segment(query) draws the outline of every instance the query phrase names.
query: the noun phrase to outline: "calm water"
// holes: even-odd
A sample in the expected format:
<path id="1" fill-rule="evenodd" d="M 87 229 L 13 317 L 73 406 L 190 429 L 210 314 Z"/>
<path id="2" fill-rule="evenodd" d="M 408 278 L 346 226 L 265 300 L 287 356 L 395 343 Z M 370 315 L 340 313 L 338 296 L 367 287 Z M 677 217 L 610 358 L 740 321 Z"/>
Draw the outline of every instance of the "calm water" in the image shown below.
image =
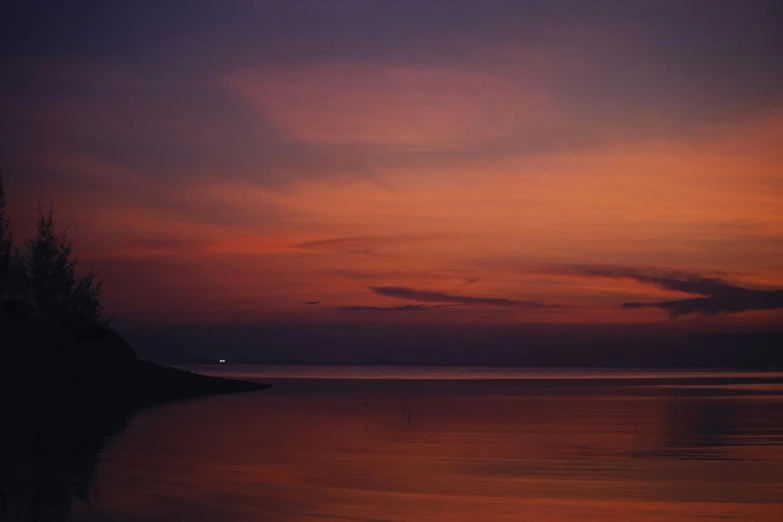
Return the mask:
<path id="1" fill-rule="evenodd" d="M 269 391 L 207 398 L 137 412 L 126 428 L 102 447 L 86 503 L 76 500 L 71 508 L 76 521 L 385 521 L 744 520 L 783 521 L 783 374 L 669 373 L 484 369 L 248 367 L 200 367 L 201 372 L 257 379 L 275 384 Z"/>

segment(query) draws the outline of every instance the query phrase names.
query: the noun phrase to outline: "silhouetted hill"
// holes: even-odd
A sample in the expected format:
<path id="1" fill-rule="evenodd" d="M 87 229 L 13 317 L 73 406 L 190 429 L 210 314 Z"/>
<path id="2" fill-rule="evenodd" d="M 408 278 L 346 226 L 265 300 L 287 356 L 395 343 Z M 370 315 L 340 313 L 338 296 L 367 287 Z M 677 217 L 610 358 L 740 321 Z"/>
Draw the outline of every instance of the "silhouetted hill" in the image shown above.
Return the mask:
<path id="1" fill-rule="evenodd" d="M 70 330 L 35 317 L 0 317 L 0 355 L 3 359 L 0 365 L 0 393 L 14 395 L 21 401 L 34 396 L 59 395 L 85 396 L 95 394 L 113 398 L 115 402 L 137 406 L 203 395 L 265 389 L 268 385 L 200 375 L 148 362 L 138 360 L 133 350 L 116 331 L 100 326 Z"/>

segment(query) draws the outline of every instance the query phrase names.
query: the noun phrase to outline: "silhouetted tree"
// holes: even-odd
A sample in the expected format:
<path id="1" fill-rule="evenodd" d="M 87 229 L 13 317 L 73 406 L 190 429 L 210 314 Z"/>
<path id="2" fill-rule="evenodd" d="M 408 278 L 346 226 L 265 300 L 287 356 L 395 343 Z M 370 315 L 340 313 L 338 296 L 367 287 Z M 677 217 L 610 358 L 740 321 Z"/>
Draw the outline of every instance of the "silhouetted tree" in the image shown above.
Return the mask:
<path id="1" fill-rule="evenodd" d="M 27 253 L 26 262 L 28 273 L 28 284 L 29 294 L 35 303 L 38 311 L 42 316 L 60 321 L 65 319 L 68 303 L 75 282 L 74 273 L 74 263 L 70 258 L 72 245 L 66 231 L 57 234 L 54 224 L 54 213 L 51 207 L 47 213 L 40 211 L 37 223 L 37 233 L 35 237 L 27 241 Z"/>
<path id="2" fill-rule="evenodd" d="M 14 260 L 14 256 L 11 232 L 9 223 L 6 214 L 6 204 L 4 188 L 2 177 L 0 177 L 0 298 L 10 292 L 12 269 L 12 264 Z"/>
<path id="3" fill-rule="evenodd" d="M 27 283 L 28 278 L 24 256 L 18 246 L 14 246 L 11 256 L 10 267 L 10 278 L 9 289 L 11 296 L 18 298 L 22 298 L 26 295 Z"/>
<path id="4" fill-rule="evenodd" d="M 93 270 L 83 278 L 76 278 L 74 271 L 76 260 L 71 258 L 72 243 L 66 229 L 58 233 L 55 227 L 53 209 L 40 213 L 37 222 L 37 232 L 35 237 L 27 242 L 26 266 L 28 295 L 32 298 L 39 315 L 63 324 L 76 326 L 98 324 L 103 310 L 100 301 L 102 284 L 97 279 L 97 275 Z"/>
<path id="5" fill-rule="evenodd" d="M 72 308 L 71 313 L 74 320 L 77 324 L 85 324 L 92 325 L 101 323 L 101 316 L 103 311 L 103 307 L 101 303 L 102 287 L 102 282 L 97 279 L 98 274 L 92 269 L 87 275 L 77 281 L 72 293 Z"/>

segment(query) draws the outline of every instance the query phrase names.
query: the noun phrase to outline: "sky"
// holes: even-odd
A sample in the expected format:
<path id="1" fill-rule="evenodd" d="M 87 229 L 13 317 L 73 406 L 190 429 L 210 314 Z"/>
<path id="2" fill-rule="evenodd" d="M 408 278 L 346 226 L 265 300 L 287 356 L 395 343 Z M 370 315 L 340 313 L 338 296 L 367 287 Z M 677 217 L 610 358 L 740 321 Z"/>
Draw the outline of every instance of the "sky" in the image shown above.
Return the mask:
<path id="1" fill-rule="evenodd" d="M 407 1 L 361 0 L 61 2 L 31 0 L 1 7 L 0 161 L 16 238 L 30 236 L 38 206 L 54 205 L 59 225 L 68 225 L 80 267 L 97 269 L 105 279 L 105 305 L 119 325 L 157 328 L 194 323 L 333 326 L 343 332 L 384 324 L 384 328 L 523 327 L 553 332 L 583 328 L 652 331 L 783 330 L 783 40 L 783 9 L 778 1 Z"/>

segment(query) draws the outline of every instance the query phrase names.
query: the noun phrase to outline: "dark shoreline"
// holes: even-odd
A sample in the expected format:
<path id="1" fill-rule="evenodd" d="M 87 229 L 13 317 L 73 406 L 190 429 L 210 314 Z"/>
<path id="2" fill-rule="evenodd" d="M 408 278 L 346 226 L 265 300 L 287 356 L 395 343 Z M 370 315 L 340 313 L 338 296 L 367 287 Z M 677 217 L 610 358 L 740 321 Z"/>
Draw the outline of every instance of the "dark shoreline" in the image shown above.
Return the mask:
<path id="1" fill-rule="evenodd" d="M 120 371 L 98 372 L 80 372 L 56 375 L 18 375 L 5 379 L 0 385 L 0 392 L 7 400 L 11 398 L 18 403 L 39 403 L 51 400 L 58 402 L 68 399 L 72 401 L 142 407 L 206 396 L 262 390 L 270 388 L 272 384 L 258 383 L 241 380 L 209 376 L 147 362 L 138 362 Z"/>
<path id="2" fill-rule="evenodd" d="M 203 375 L 138 359 L 133 349 L 116 331 L 100 326 L 77 328 L 68 328 L 44 319 L 20 314 L 0 315 L 0 331 L 2 335 L 4 360 L 0 361 L 0 401 L 8 403 L 41 405 L 47 401 L 62 404 L 67 398 L 73 405 L 81 402 L 121 407 L 140 407 L 202 396 L 268 389 L 271 385 Z"/>
<path id="3" fill-rule="evenodd" d="M 0 432 L 0 520 L 38 521 L 47 520 L 69 520 L 73 505 L 77 500 L 87 505 L 97 496 L 96 471 L 108 444 L 129 426 L 137 412 L 200 397 L 267 389 L 271 385 L 201 375 L 148 362 L 135 361 L 111 367 L 77 365 L 69 368 L 43 365 L 0 369 L 0 409 L 3 427 Z"/>

